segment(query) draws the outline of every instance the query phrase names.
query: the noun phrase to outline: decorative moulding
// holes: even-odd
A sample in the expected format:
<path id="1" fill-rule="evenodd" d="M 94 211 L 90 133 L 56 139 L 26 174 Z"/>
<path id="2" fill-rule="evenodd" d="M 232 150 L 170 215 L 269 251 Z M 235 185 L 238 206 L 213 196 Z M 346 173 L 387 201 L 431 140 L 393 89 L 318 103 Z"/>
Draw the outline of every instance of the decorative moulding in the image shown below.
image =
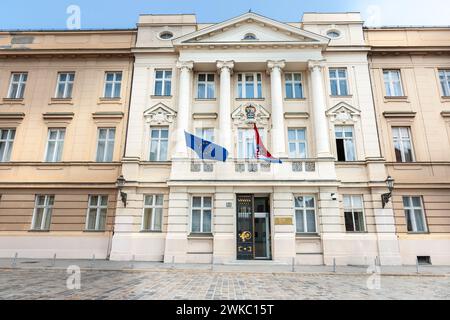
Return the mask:
<path id="1" fill-rule="evenodd" d="M 14 120 L 19 121 L 24 119 L 25 115 L 25 113 L 21 112 L 1 112 L 0 115 L 0 120 Z"/>
<path id="2" fill-rule="evenodd" d="M 216 119 L 218 118 L 218 114 L 216 113 L 194 113 L 193 115 L 193 119 Z"/>
<path id="3" fill-rule="evenodd" d="M 96 113 L 92 113 L 93 118 L 96 119 L 121 119 L 124 117 L 124 113 L 122 112 L 94 112 Z"/>
<path id="4" fill-rule="evenodd" d="M 144 118 L 146 122 L 154 125 L 171 124 L 176 116 L 178 114 L 174 110 L 162 103 L 158 103 L 144 112 Z"/>
<path id="5" fill-rule="evenodd" d="M 385 118 L 415 118 L 416 114 L 416 112 L 408 111 L 386 111 L 382 113 Z"/>
<path id="6" fill-rule="evenodd" d="M 331 121 L 334 122 L 342 123 L 355 122 L 357 117 L 359 117 L 361 112 L 359 109 L 345 102 L 340 102 L 326 111 L 326 115 L 331 118 Z"/>
<path id="7" fill-rule="evenodd" d="M 445 118 L 450 118 L 450 110 L 445 110 L 447 111 L 443 111 L 441 112 L 441 116 Z"/>
<path id="8" fill-rule="evenodd" d="M 305 112 L 286 112 L 284 115 L 286 119 L 309 119 L 310 116 L 309 113 Z"/>
<path id="9" fill-rule="evenodd" d="M 263 106 L 252 103 L 247 103 L 241 105 L 232 112 L 232 118 L 235 125 L 247 125 L 255 123 L 258 125 L 267 125 L 270 118 L 270 114 Z"/>
<path id="10" fill-rule="evenodd" d="M 74 115 L 74 113 L 72 112 L 48 112 L 43 114 L 43 119 L 46 120 L 64 120 L 68 121 L 73 119 Z"/>

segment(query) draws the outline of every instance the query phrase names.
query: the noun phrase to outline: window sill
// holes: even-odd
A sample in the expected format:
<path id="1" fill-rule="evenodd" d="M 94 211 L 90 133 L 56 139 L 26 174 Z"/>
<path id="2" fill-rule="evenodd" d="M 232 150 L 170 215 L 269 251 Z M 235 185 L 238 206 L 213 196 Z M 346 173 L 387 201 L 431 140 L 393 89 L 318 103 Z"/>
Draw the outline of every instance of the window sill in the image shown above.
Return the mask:
<path id="1" fill-rule="evenodd" d="M 430 232 L 409 232 L 406 234 L 411 235 L 430 235 Z"/>
<path id="2" fill-rule="evenodd" d="M 330 95 L 330 98 L 336 99 L 343 98 L 349 98 L 347 99 L 353 98 L 353 95 Z"/>
<path id="3" fill-rule="evenodd" d="M 31 233 L 50 233 L 50 230 L 38 230 L 32 229 L 27 232 Z"/>
<path id="4" fill-rule="evenodd" d="M 159 231 L 153 230 L 141 230 L 140 233 L 147 234 L 161 234 L 162 232 L 160 229 Z"/>
<path id="5" fill-rule="evenodd" d="M 195 98 L 195 101 L 201 102 L 216 101 L 218 100 L 215 98 Z"/>
<path id="6" fill-rule="evenodd" d="M 384 99 L 385 102 L 408 102 L 409 104 L 408 96 L 385 96 Z"/>
<path id="7" fill-rule="evenodd" d="M 25 105 L 24 100 L 23 98 L 18 99 L 8 98 L 3 98 L 2 101 L 3 104 L 10 104 Z"/>
<path id="8" fill-rule="evenodd" d="M 370 232 L 366 231 L 346 231 L 347 234 L 354 235 L 368 234 Z"/>
<path id="9" fill-rule="evenodd" d="M 193 239 L 200 240 L 212 240 L 214 237 L 212 233 L 192 233 L 188 235 L 188 239 L 195 240 Z"/>
<path id="10" fill-rule="evenodd" d="M 450 102 L 450 96 L 441 96 L 441 100 L 444 102 Z"/>
<path id="11" fill-rule="evenodd" d="M 265 98 L 237 98 L 234 100 L 239 101 L 265 101 Z"/>
<path id="12" fill-rule="evenodd" d="M 286 98 L 283 100 L 288 101 L 306 101 L 307 99 L 303 97 L 304 98 Z"/>
<path id="13" fill-rule="evenodd" d="M 58 104 L 68 104 L 72 105 L 74 104 L 72 98 L 51 98 L 51 102 L 50 100 L 49 105 Z"/>
<path id="14" fill-rule="evenodd" d="M 320 235 L 316 233 L 310 233 L 312 234 L 306 233 L 297 233 L 296 235 L 296 239 L 299 240 L 305 239 L 308 240 L 314 240 L 321 239 Z"/>
<path id="15" fill-rule="evenodd" d="M 173 96 L 171 95 L 151 95 L 150 97 L 153 99 L 172 99 Z"/>
<path id="16" fill-rule="evenodd" d="M 104 233 L 108 231 L 104 230 L 83 230 L 84 233 L 96 233 L 100 234 L 98 233 Z"/>
<path id="17" fill-rule="evenodd" d="M 121 98 L 112 98 L 102 97 L 101 99 L 100 97 L 97 103 L 98 104 L 121 104 L 123 103 Z"/>

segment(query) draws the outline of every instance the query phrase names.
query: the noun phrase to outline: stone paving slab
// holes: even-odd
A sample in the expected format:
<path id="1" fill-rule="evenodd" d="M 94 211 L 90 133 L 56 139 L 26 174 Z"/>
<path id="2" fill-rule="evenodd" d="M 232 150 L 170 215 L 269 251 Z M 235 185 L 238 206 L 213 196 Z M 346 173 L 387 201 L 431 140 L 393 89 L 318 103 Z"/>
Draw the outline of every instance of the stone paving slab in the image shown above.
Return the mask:
<path id="1" fill-rule="evenodd" d="M 331 275 L 321 274 L 311 275 L 295 273 L 263 273 L 215 272 L 200 270 L 194 272 L 177 270 L 153 271 L 116 271 L 82 270 L 80 274 L 81 286 L 79 290 L 68 289 L 67 284 L 68 273 L 61 269 L 0 269 L 0 299 L 35 300 L 52 299 L 63 300 L 120 300 L 124 299 L 133 300 L 270 300 L 310 300 L 347 299 L 351 300 L 406 299 L 415 299 L 422 300 L 433 299 L 450 300 L 450 278 L 446 276 L 422 277 L 398 276 L 382 276 L 378 278 L 379 288 L 373 286 L 373 275 Z"/>

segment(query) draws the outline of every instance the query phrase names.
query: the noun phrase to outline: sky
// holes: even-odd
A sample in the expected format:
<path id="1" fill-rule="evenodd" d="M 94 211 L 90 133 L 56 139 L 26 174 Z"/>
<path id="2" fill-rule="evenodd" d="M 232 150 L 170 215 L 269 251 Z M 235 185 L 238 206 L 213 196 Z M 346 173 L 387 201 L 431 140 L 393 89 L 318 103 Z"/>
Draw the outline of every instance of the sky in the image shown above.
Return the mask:
<path id="1" fill-rule="evenodd" d="M 198 22 L 220 22 L 236 16 L 250 10 L 280 21 L 289 22 L 299 22 L 303 12 L 327 12 L 356 11 L 361 12 L 367 26 L 396 25 L 450 25 L 450 0 L 0 0 L 0 29 L 66 29 L 68 20 L 72 25 L 83 29 L 98 28 L 102 29 L 119 28 L 135 28 L 139 13 L 196 13 Z M 74 20 L 74 12 L 80 11 L 79 20 Z"/>

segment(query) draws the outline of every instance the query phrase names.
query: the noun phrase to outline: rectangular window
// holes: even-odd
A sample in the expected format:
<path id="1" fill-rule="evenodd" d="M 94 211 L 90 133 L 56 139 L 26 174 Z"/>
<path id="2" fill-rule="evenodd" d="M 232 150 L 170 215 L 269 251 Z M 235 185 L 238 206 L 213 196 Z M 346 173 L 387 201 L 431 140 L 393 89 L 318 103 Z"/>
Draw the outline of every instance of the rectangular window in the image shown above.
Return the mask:
<path id="1" fill-rule="evenodd" d="M 122 76 L 122 72 L 106 72 L 105 77 L 105 83 L 104 98 L 109 98 L 111 99 L 116 98 L 120 98 L 121 96 L 121 88 Z"/>
<path id="2" fill-rule="evenodd" d="M 163 195 L 146 195 L 144 198 L 144 212 L 142 224 L 142 231 L 162 231 L 163 204 Z"/>
<path id="3" fill-rule="evenodd" d="M 8 98 L 11 99 L 23 99 L 26 85 L 27 77 L 28 79 L 28 73 L 12 73 L 11 75 L 11 79 L 8 94 Z"/>
<path id="4" fill-rule="evenodd" d="M 307 158 L 307 148 L 306 133 L 306 129 L 302 128 L 288 128 L 288 133 L 289 156 L 292 159 L 303 159 Z"/>
<path id="5" fill-rule="evenodd" d="M 384 70 L 383 72 L 384 76 L 384 79 L 386 94 L 387 97 L 399 97 L 404 96 L 401 80 L 401 74 L 400 70 Z"/>
<path id="6" fill-rule="evenodd" d="M 193 196 L 192 199 L 192 220 L 191 229 L 192 233 L 211 233 L 212 217 L 212 196 Z"/>
<path id="7" fill-rule="evenodd" d="M 106 226 L 106 221 L 108 202 L 108 196 L 104 195 L 90 195 L 89 197 L 87 217 L 86 226 L 86 230 L 91 231 L 101 231 L 105 230 Z"/>
<path id="8" fill-rule="evenodd" d="M 60 72 L 62 73 L 58 73 L 57 84 L 56 88 L 55 97 L 61 99 L 68 99 L 72 97 L 73 86 L 75 77 L 75 73 L 71 72 L 70 73 L 64 72 Z"/>
<path id="9" fill-rule="evenodd" d="M 197 94 L 198 99 L 214 99 L 215 97 L 215 75 L 211 73 L 201 73 L 199 74 L 198 75 L 198 96 Z"/>
<path id="10" fill-rule="evenodd" d="M 54 195 L 36 195 L 35 206 L 32 221 L 32 230 L 39 230 L 48 231 L 50 228 L 52 211 L 54 203 Z"/>
<path id="11" fill-rule="evenodd" d="M 440 70 L 439 72 L 439 76 L 442 92 L 442 96 L 446 97 L 450 97 L 450 70 Z"/>
<path id="12" fill-rule="evenodd" d="M 238 98 L 250 99 L 257 98 L 262 98 L 262 77 L 261 73 L 239 73 L 238 76 Z"/>
<path id="13" fill-rule="evenodd" d="M 169 96 L 171 95 L 171 91 L 172 71 L 170 70 L 156 70 L 155 73 L 155 88 L 154 92 L 155 96 Z"/>
<path id="14" fill-rule="evenodd" d="M 330 83 L 332 96 L 347 96 L 348 94 L 348 90 L 347 69 L 345 68 L 334 68 L 329 70 Z"/>
<path id="15" fill-rule="evenodd" d="M 197 128 L 196 131 L 196 136 L 197 136 L 205 140 L 212 142 L 214 142 L 215 137 L 214 136 L 214 128 Z"/>
<path id="16" fill-rule="evenodd" d="M 314 196 L 295 196 L 295 208 L 296 230 L 297 233 L 317 233 L 316 221 L 316 217 L 315 200 Z"/>
<path id="17" fill-rule="evenodd" d="M 45 161 L 48 162 L 59 162 L 61 161 L 64 142 L 65 134 L 65 129 L 49 129 L 48 134 L 48 138 L 46 152 Z"/>
<path id="18" fill-rule="evenodd" d="M 304 98 L 303 93 L 302 73 L 285 73 L 285 82 L 286 98 L 289 99 L 300 99 Z"/>
<path id="19" fill-rule="evenodd" d="M 238 129 L 238 159 L 256 159 L 256 142 L 255 133 L 253 129 Z M 264 128 L 258 128 L 260 135 L 263 142 L 265 141 L 265 132 Z"/>
<path id="20" fill-rule="evenodd" d="M 404 196 L 403 199 L 404 210 L 406 217 L 407 224 L 407 228 L 408 232 L 418 233 L 422 233 L 427 232 L 427 228 L 425 220 L 425 216 L 423 207 L 422 198 L 419 196 Z"/>
<path id="21" fill-rule="evenodd" d="M 150 161 L 167 161 L 168 147 L 168 128 L 162 128 L 155 128 L 151 130 L 151 136 L 150 157 Z"/>
<path id="22" fill-rule="evenodd" d="M 15 136 L 15 130 L 13 129 L 0 129 L 0 162 L 8 162 L 10 161 L 13 144 Z"/>
<path id="23" fill-rule="evenodd" d="M 356 159 L 354 141 L 353 126 L 336 126 L 335 129 L 336 146 L 337 150 L 337 155 L 338 161 L 355 161 Z"/>
<path id="24" fill-rule="evenodd" d="M 98 128 L 98 140 L 97 147 L 96 162 L 112 162 L 113 158 L 115 138 L 115 128 Z"/>
<path id="25" fill-rule="evenodd" d="M 395 152 L 397 162 L 413 162 L 414 158 L 412 145 L 410 127 L 393 127 L 392 130 L 393 136 L 393 140 Z"/>
<path id="26" fill-rule="evenodd" d="M 363 205 L 363 197 L 358 195 L 344 195 L 343 200 L 344 198 L 344 212 L 346 231 L 349 232 L 365 232 L 365 225 Z"/>

